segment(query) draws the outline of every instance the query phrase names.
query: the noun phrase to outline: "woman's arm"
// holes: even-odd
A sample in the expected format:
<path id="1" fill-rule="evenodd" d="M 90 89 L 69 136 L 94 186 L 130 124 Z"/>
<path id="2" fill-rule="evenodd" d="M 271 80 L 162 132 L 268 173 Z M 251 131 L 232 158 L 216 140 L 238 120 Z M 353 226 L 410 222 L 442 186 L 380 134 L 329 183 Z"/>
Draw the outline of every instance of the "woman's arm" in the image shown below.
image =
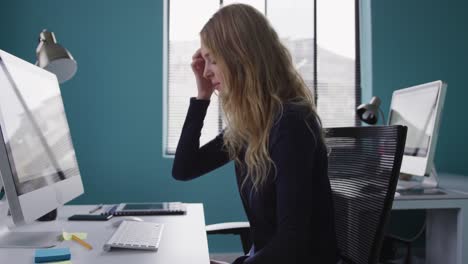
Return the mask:
<path id="1" fill-rule="evenodd" d="M 187 115 L 182 131 L 176 151 L 172 171 L 173 177 L 178 180 L 189 180 L 195 178 L 215 169 L 225 164 L 230 161 L 228 154 L 223 147 L 223 134 L 218 135 L 216 138 L 201 147 L 199 141 L 204 120 L 210 100 L 198 100 L 195 98 L 191 98 L 189 109 Z"/>

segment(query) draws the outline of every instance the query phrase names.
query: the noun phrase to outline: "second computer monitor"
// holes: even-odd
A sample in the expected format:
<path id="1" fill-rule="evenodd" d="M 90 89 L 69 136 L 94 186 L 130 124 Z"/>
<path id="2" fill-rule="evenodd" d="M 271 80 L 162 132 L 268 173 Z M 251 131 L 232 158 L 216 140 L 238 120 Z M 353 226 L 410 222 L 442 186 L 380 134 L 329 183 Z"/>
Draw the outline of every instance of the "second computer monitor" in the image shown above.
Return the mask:
<path id="1" fill-rule="evenodd" d="M 446 90 L 446 84 L 440 80 L 394 91 L 392 98 L 390 110 L 389 125 L 403 125 L 408 127 L 406 143 L 403 160 L 400 172 L 416 176 L 429 176 L 433 169 L 433 165 L 441 116 L 445 98 Z"/>

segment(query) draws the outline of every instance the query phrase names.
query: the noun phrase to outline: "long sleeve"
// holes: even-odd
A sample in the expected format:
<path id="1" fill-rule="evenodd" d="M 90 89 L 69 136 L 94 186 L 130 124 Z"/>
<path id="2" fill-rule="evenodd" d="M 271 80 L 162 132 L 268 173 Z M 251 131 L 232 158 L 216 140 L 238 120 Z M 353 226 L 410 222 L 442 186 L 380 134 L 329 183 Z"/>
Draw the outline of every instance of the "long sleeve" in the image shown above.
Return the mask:
<path id="1" fill-rule="evenodd" d="M 172 171 L 173 177 L 178 180 L 189 180 L 200 176 L 225 164 L 230 161 L 228 154 L 223 148 L 223 135 L 222 133 L 208 143 L 201 147 L 199 141 L 204 118 L 210 101 L 206 100 L 198 100 L 195 98 L 191 98 L 189 108 L 176 151 Z"/>
<path id="2" fill-rule="evenodd" d="M 275 233 L 265 246 L 250 256 L 243 256 L 237 259 L 234 263 L 256 264 L 267 263 L 336 263 L 336 256 L 333 224 L 333 218 L 329 183 L 325 173 L 327 164 L 326 156 L 318 129 L 312 133 L 301 118 L 284 118 L 280 124 L 275 142 L 271 150 L 271 157 L 276 166 L 275 186 L 276 190 L 276 218 L 277 228 Z"/>

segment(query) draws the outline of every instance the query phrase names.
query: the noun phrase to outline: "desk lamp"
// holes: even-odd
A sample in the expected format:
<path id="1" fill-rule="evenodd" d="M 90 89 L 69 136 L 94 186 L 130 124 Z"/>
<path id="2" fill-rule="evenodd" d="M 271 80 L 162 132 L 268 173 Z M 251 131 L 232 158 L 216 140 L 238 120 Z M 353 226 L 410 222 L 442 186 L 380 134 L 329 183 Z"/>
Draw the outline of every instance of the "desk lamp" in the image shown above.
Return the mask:
<path id="1" fill-rule="evenodd" d="M 357 107 L 356 112 L 356 113 L 360 119 L 361 120 L 366 123 L 371 125 L 375 125 L 378 121 L 378 116 L 379 112 L 381 113 L 383 120 L 384 125 L 386 124 L 385 117 L 381 109 L 380 108 L 381 100 L 378 96 L 373 96 L 370 101 L 369 103 L 362 104 Z"/>
<path id="2" fill-rule="evenodd" d="M 72 78 L 77 70 L 77 63 L 72 56 L 69 51 L 62 46 L 58 44 L 55 36 L 53 32 L 50 32 L 45 29 L 39 34 L 39 43 L 36 50 L 36 54 L 37 60 L 36 65 L 50 72 L 54 73 L 57 77 L 60 84 Z"/>

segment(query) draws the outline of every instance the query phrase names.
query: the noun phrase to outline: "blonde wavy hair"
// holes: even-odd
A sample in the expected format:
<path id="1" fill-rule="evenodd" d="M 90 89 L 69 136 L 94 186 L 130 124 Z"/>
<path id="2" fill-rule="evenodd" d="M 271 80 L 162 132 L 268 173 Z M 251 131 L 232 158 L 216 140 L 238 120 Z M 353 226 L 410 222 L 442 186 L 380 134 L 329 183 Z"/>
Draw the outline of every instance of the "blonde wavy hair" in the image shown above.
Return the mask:
<path id="1" fill-rule="evenodd" d="M 256 192 L 265 182 L 270 172 L 275 166 L 269 154 L 269 133 L 276 119 L 282 112 L 284 103 L 289 102 L 304 106 L 308 109 L 309 114 L 317 117 L 315 107 L 314 96 L 293 65 L 291 56 L 287 48 L 281 43 L 277 34 L 263 14 L 251 6 L 242 4 L 232 4 L 219 9 L 204 26 L 200 33 L 201 40 L 217 62 L 221 70 L 224 83 L 219 95 L 227 124 L 224 135 L 224 145 L 230 156 L 241 168 L 247 177 L 243 181 L 243 185 L 249 177 Z M 244 167 L 241 161 L 240 156 L 245 151 Z"/>

